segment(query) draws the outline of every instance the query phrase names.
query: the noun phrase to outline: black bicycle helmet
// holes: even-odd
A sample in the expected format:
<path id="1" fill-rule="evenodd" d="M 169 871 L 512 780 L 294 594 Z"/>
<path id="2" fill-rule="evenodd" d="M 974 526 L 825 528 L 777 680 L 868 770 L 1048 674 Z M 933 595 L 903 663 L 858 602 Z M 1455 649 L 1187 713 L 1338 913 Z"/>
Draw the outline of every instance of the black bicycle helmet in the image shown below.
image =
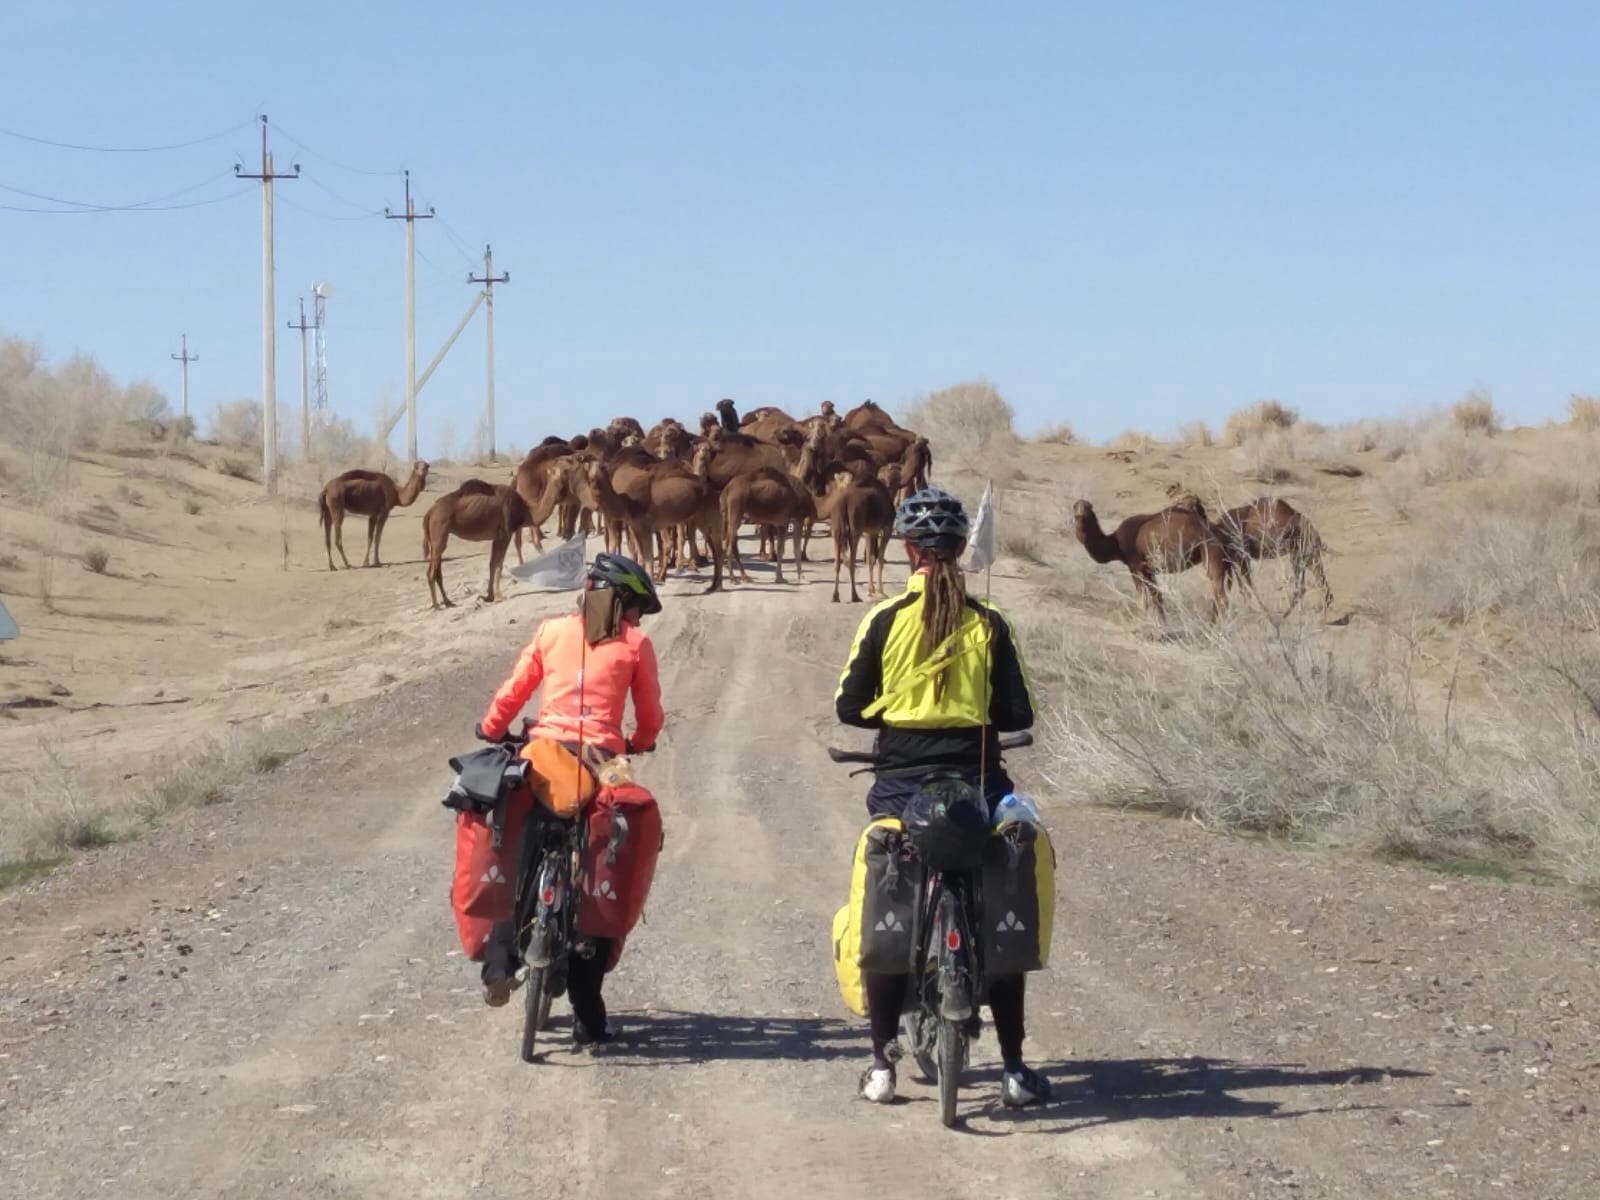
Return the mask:
<path id="1" fill-rule="evenodd" d="M 969 536 L 970 524 L 966 511 L 958 498 L 940 488 L 930 487 L 915 492 L 904 501 L 897 511 L 894 526 L 895 536 L 905 539 L 924 549 L 958 552 Z"/>
<path id="2" fill-rule="evenodd" d="M 637 562 L 625 556 L 603 552 L 597 555 L 586 574 L 588 589 L 611 588 L 624 592 L 624 606 L 638 606 L 645 615 L 658 613 L 663 609 L 650 576 Z"/>

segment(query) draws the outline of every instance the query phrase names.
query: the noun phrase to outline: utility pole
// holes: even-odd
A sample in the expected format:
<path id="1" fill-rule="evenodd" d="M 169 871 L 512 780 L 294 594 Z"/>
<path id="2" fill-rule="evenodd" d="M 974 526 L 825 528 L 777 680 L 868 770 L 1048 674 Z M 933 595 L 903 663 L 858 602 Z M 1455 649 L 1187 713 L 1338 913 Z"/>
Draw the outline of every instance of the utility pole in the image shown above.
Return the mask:
<path id="1" fill-rule="evenodd" d="M 431 219 L 436 212 L 431 205 L 426 214 L 418 214 L 414 208 L 409 185 L 409 169 L 404 172 L 405 188 L 405 214 L 395 214 L 385 208 L 385 218 L 405 221 L 406 271 L 407 447 L 408 462 L 417 462 L 415 319 L 414 261 L 415 256 L 414 222 L 421 219 Z"/>
<path id="2" fill-rule="evenodd" d="M 489 462 L 493 463 L 495 459 L 494 349 L 493 290 L 496 283 L 509 283 L 509 271 L 497 277 L 493 272 L 492 248 L 486 243 L 484 255 L 484 275 L 480 277 L 468 274 L 468 284 L 484 284 L 486 296 L 487 364 L 486 422 Z"/>
<path id="3" fill-rule="evenodd" d="M 261 115 L 262 161 L 260 173 L 245 173 L 240 164 L 235 167 L 236 178 L 261 180 L 263 188 L 263 391 L 262 399 L 264 486 L 269 494 L 275 494 L 277 483 L 277 423 L 275 377 L 274 258 L 273 249 L 273 181 L 280 178 L 289 179 L 299 178 L 300 166 L 293 163 L 291 172 L 275 175 L 267 142 L 267 115 Z"/>
<path id="4" fill-rule="evenodd" d="M 302 426 L 302 458 L 308 463 L 311 459 L 311 434 L 307 345 L 307 331 L 315 327 L 313 323 L 307 322 L 305 315 L 304 299 L 300 298 L 300 317 L 298 322 L 291 321 L 287 323 L 287 328 L 300 330 L 301 368 Z"/>
<path id="5" fill-rule="evenodd" d="M 182 415 L 187 418 L 189 413 L 188 394 L 188 364 L 200 360 L 198 355 L 190 355 L 187 350 L 186 333 L 181 335 L 181 341 L 182 349 L 180 355 L 169 355 L 173 360 L 178 361 L 182 364 Z"/>

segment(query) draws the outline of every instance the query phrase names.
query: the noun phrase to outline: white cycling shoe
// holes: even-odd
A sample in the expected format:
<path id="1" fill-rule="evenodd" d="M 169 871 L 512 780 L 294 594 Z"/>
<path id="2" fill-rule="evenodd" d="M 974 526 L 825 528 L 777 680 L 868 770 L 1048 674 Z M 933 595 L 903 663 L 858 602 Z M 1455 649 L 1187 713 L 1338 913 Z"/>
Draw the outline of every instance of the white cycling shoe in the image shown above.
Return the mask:
<path id="1" fill-rule="evenodd" d="M 1051 1098 L 1050 1082 L 1042 1075 L 1025 1066 L 1018 1071 L 1005 1071 L 1002 1078 L 1002 1104 L 1008 1108 L 1021 1108 L 1046 1102 Z"/>
<path id="2" fill-rule="evenodd" d="M 895 1099 L 896 1089 L 896 1073 L 893 1065 L 879 1066 L 875 1064 L 862 1075 L 860 1085 L 860 1095 L 870 1102 L 880 1104 L 889 1104 Z"/>

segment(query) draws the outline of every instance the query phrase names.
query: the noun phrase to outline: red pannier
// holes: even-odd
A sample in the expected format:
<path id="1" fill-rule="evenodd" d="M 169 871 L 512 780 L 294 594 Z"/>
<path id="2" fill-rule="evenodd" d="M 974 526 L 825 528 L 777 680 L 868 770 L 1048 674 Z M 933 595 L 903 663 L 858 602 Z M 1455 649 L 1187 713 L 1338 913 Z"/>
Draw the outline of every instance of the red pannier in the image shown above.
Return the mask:
<path id="1" fill-rule="evenodd" d="M 633 930 L 643 912 L 664 838 L 659 807 L 650 792 L 635 783 L 603 787 L 587 811 L 587 844 L 580 878 L 581 896 L 577 919 L 578 931 L 592 937 L 623 938 Z"/>
<path id="2" fill-rule="evenodd" d="M 461 812 L 457 815 L 455 865 L 450 895 L 461 944 L 468 960 L 482 961 L 484 945 L 495 922 L 512 917 L 514 886 L 523 829 L 534 802 L 531 791 L 520 786 L 506 795 L 501 807 L 503 825 L 496 840 L 491 813 Z"/>

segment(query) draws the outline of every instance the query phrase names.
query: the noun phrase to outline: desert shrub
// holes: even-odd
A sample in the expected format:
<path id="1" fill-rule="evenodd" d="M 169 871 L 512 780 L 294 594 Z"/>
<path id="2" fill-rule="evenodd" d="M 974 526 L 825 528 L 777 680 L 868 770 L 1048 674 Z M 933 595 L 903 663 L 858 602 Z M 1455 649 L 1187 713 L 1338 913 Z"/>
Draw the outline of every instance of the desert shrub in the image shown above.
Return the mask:
<path id="1" fill-rule="evenodd" d="M 1011 406 L 989 382 L 981 380 L 960 384 L 920 397 L 907 406 L 903 423 L 931 441 L 936 455 L 942 455 L 970 471 L 1002 481 L 1009 477 L 1016 440 Z"/>
<path id="2" fill-rule="evenodd" d="M 174 757 L 155 773 L 137 804 L 144 817 L 153 818 L 170 810 L 211 806 L 231 800 L 235 788 L 248 777 L 272 773 L 290 761 L 303 748 L 299 737 L 293 730 L 280 726 L 245 735 L 233 735 L 213 742 L 188 753 Z"/>
<path id="3" fill-rule="evenodd" d="M 1239 466 L 1240 473 L 1247 479 L 1271 485 L 1286 482 L 1294 477 L 1290 465 L 1297 460 L 1298 452 L 1293 436 L 1287 429 L 1273 429 L 1261 435 L 1250 438 L 1234 447 L 1233 457 Z"/>
<path id="4" fill-rule="evenodd" d="M 250 400 L 239 400 L 219 405 L 212 419 L 211 436 L 221 446 L 238 449 L 260 449 L 262 445 L 262 415 L 260 403 Z"/>
<path id="5" fill-rule="evenodd" d="M 1146 453 L 1154 449 L 1158 444 L 1155 438 L 1145 431 L 1133 430 L 1126 430 L 1115 436 L 1109 444 L 1110 449 L 1127 452 Z"/>
<path id="6" fill-rule="evenodd" d="M 1413 461 L 1408 460 L 1369 475 L 1363 488 L 1363 493 L 1369 505 L 1378 516 L 1393 520 L 1410 520 L 1415 512 L 1424 482 L 1420 466 Z"/>
<path id="7" fill-rule="evenodd" d="M 1505 457 L 1502 448 L 1481 434 L 1469 433 L 1453 422 L 1433 422 L 1421 431 L 1415 452 L 1425 483 L 1456 482 L 1483 477 L 1495 473 Z"/>
<path id="8" fill-rule="evenodd" d="M 185 414 L 172 418 L 169 428 L 174 439 L 179 440 L 191 440 L 195 436 L 196 424 L 192 416 Z"/>
<path id="9" fill-rule="evenodd" d="M 1600 430 L 1600 397 L 1572 395 L 1569 402 L 1569 417 L 1572 423 L 1580 429 L 1587 431 Z"/>
<path id="10" fill-rule="evenodd" d="M 106 574 L 110 561 L 109 551 L 103 547 L 96 546 L 86 549 L 81 556 L 81 560 L 85 568 L 96 574 Z"/>
<path id="11" fill-rule="evenodd" d="M 1202 421 L 1194 421 L 1183 424 L 1178 431 L 1178 439 L 1183 445 L 1198 447 L 1210 447 L 1213 443 L 1213 435 L 1209 425 Z"/>
<path id="12" fill-rule="evenodd" d="M 1070 445 L 1076 441 L 1076 435 L 1070 422 L 1062 421 L 1046 427 L 1036 432 L 1030 440 L 1036 444 L 1049 444 Z"/>
<path id="13" fill-rule="evenodd" d="M 221 473 L 230 477 L 253 482 L 257 481 L 257 473 L 254 464 L 247 460 L 229 456 L 220 460 L 217 465 L 217 470 Z"/>
<path id="14" fill-rule="evenodd" d="M 1501 423 L 1488 392 L 1475 389 L 1450 409 L 1450 417 L 1455 426 L 1463 432 L 1493 435 L 1499 431 Z"/>
<path id="15" fill-rule="evenodd" d="M 1015 534 L 1002 538 L 999 552 L 1004 556 L 1038 566 L 1047 565 L 1048 561 L 1037 540 L 1027 534 Z"/>
<path id="16" fill-rule="evenodd" d="M 314 419 L 312 431 L 312 459 L 321 463 L 352 464 L 369 453 L 370 441 L 358 433 L 354 425 L 348 419 L 323 416 Z"/>
<path id="17" fill-rule="evenodd" d="M 1294 426 L 1298 419 L 1298 413 L 1276 401 L 1268 400 L 1235 412 L 1229 416 L 1224 426 L 1222 440 L 1224 444 L 1239 447 L 1252 438 L 1260 437 L 1272 432 L 1286 430 Z"/>

